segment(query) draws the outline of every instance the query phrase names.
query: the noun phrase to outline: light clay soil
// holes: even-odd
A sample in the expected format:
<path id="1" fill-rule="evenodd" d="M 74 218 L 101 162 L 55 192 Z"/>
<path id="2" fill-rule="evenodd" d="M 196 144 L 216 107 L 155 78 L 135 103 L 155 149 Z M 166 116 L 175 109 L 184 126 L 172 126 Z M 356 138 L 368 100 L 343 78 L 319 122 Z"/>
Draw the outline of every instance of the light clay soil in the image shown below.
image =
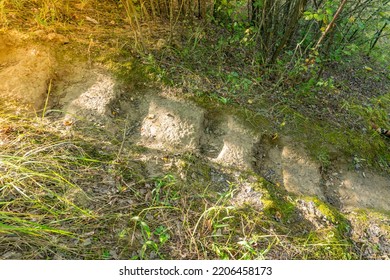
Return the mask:
<path id="1" fill-rule="evenodd" d="M 189 101 L 181 99 L 168 90 L 151 90 L 142 93 L 130 92 L 119 85 L 113 77 L 105 71 L 97 67 L 90 68 L 85 65 L 73 65 L 70 70 L 67 64 L 66 72 L 55 59 L 49 48 L 37 45 L 26 45 L 16 36 L 1 34 L 0 39 L 0 101 L 5 103 L 11 101 L 27 107 L 34 111 L 42 110 L 46 103 L 52 105 L 57 104 L 62 111 L 62 117 L 67 125 L 77 125 L 77 120 L 87 120 L 113 131 L 125 131 L 126 142 L 146 147 L 156 152 L 165 151 L 176 153 L 191 152 L 195 153 L 211 162 L 240 169 L 249 169 L 261 175 L 266 179 L 293 193 L 317 197 L 330 203 L 340 209 L 359 208 L 371 208 L 390 211 L 390 175 L 361 170 L 352 170 L 347 162 L 332 162 L 333 169 L 324 174 L 321 170 L 320 165 L 309 157 L 304 149 L 286 136 L 273 140 L 261 131 L 254 131 L 246 126 L 236 117 L 227 113 L 217 116 Z M 146 153 L 144 158 L 151 170 L 157 169 L 150 160 L 151 156 Z"/>

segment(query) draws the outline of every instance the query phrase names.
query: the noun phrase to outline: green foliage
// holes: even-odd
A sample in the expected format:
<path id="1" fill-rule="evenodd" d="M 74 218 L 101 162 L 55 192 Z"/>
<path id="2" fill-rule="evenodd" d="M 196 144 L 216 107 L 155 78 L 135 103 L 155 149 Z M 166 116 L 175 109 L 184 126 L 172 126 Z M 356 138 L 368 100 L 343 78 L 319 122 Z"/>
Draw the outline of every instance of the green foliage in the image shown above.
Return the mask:
<path id="1" fill-rule="evenodd" d="M 147 259 L 146 252 L 150 251 L 154 252 L 160 259 L 164 259 L 164 256 L 160 253 L 161 248 L 170 238 L 170 233 L 169 235 L 168 230 L 165 226 L 159 225 L 153 232 L 147 223 L 143 221 L 138 216 L 131 219 L 136 222 L 140 227 L 143 238 L 143 244 L 139 254 L 140 259 Z M 154 237 L 157 237 L 158 241 L 155 241 Z"/>
<path id="2" fill-rule="evenodd" d="M 237 5 L 240 1 L 220 0 L 216 0 L 213 9 L 213 20 L 217 22 L 222 25 L 228 24 L 231 22 L 233 13 L 236 11 Z"/>
<path id="3" fill-rule="evenodd" d="M 245 77 L 240 76 L 237 72 L 233 71 L 226 76 L 226 83 L 231 94 L 242 94 L 242 93 L 250 91 L 251 88 L 253 84 L 253 82 L 249 79 Z"/>
<path id="4" fill-rule="evenodd" d="M 325 169 L 331 166 L 332 163 L 330 157 L 329 153 L 325 150 L 321 150 L 317 155 L 317 158 L 323 168 Z"/>
<path id="5" fill-rule="evenodd" d="M 169 174 L 161 178 L 160 177 L 156 178 L 155 179 L 155 187 L 152 191 L 153 200 L 153 204 L 158 205 L 164 205 L 169 206 L 175 204 L 175 201 L 179 199 L 179 193 L 175 190 L 171 188 L 171 187 L 175 185 L 176 181 L 175 177 L 173 175 Z"/>
<path id="6" fill-rule="evenodd" d="M 308 10 L 304 12 L 304 19 L 308 21 L 310 20 L 314 20 L 321 23 L 326 24 L 324 25 L 329 24 L 329 23 L 333 17 L 334 11 L 334 10 L 330 8 L 325 8 L 327 9 L 319 9 L 316 11 L 310 11 Z M 326 1 L 326 3 L 329 3 L 331 1 Z"/>

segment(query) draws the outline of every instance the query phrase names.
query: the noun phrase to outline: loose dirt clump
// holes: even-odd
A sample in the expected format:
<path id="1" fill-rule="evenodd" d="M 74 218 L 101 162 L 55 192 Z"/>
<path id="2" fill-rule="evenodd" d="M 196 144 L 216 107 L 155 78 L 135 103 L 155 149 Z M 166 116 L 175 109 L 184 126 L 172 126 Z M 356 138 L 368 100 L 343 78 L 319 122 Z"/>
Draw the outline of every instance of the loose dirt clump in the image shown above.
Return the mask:
<path id="1" fill-rule="evenodd" d="M 72 123 L 79 119 L 84 119 L 102 125 L 107 124 L 112 113 L 111 105 L 115 101 L 119 94 L 116 88 L 117 83 L 115 81 L 110 75 L 95 68 L 94 70 L 90 70 L 85 73 L 80 73 L 80 78 L 67 86 L 57 95 L 61 95 L 65 97 L 60 101 L 63 103 L 63 110 L 65 114 L 65 121 Z"/>
<path id="2" fill-rule="evenodd" d="M 293 144 L 289 138 L 275 139 L 265 136 L 258 145 L 256 153 L 256 157 L 257 161 L 254 166 L 255 170 L 257 171 L 269 181 L 285 187 L 288 191 L 302 195 L 316 196 L 323 200 L 326 200 L 321 185 L 320 165 L 309 158 L 309 157 L 303 149 Z"/>
<path id="3" fill-rule="evenodd" d="M 252 133 L 250 129 L 247 128 L 238 121 L 235 117 L 231 116 L 224 116 L 224 121 L 221 123 L 220 130 L 225 131 L 221 137 L 223 145 L 215 161 L 219 163 L 224 165 L 240 167 L 245 168 L 250 168 L 252 164 L 253 160 L 253 148 L 254 144 L 258 141 L 259 136 Z"/>
<path id="4" fill-rule="evenodd" d="M 204 117 L 204 113 L 202 109 L 187 102 L 171 100 L 163 98 L 155 97 L 149 101 L 148 112 L 146 117 L 142 120 L 141 129 L 142 143 L 149 147 L 161 149 L 188 151 L 194 151 L 198 150 L 203 129 Z"/>
<path id="5" fill-rule="evenodd" d="M 41 45 L 26 45 L 23 41 L 23 36 L 16 33 L 9 33 L 0 35 L 0 99 L 11 100 L 20 104 L 26 105 L 32 109 L 37 110 L 41 109 L 45 102 L 49 85 L 54 76 L 54 71 L 56 63 L 50 49 Z"/>
<path id="6" fill-rule="evenodd" d="M 373 208 L 388 211 L 390 211 L 389 199 L 390 195 L 390 178 L 380 174 L 376 174 L 370 171 L 361 172 L 355 171 L 351 171 L 341 172 L 343 171 L 337 173 L 333 173 L 333 183 L 338 185 L 339 187 L 338 191 L 341 202 L 344 207 Z"/>

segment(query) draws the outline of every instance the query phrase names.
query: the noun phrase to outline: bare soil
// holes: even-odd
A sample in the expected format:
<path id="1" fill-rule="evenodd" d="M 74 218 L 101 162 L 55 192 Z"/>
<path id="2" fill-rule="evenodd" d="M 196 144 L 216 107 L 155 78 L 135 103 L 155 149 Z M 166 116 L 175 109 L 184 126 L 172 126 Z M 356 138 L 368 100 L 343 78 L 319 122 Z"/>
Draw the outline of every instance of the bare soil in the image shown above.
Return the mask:
<path id="1" fill-rule="evenodd" d="M 348 163 L 336 162 L 331 166 L 338 166 L 324 174 L 319 164 L 310 158 L 302 147 L 287 137 L 282 136 L 275 139 L 261 132 L 254 132 L 236 117 L 227 113 L 216 116 L 212 111 L 208 111 L 187 100 L 182 99 L 174 94 L 174 89 L 156 90 L 149 90 L 145 92 L 128 92 L 107 72 L 96 66 L 92 68 L 85 65 L 73 65 L 65 71 L 59 68 L 49 48 L 37 45 L 26 46 L 20 36 L 2 34 L 0 38 L 1 43 L 0 56 L 0 78 L 5 83 L 0 84 L 0 98 L 28 105 L 31 109 L 37 111 L 44 106 L 51 81 L 55 72 L 67 73 L 52 85 L 52 99 L 58 98 L 65 127 L 77 125 L 77 120 L 84 119 L 100 125 L 114 132 L 121 133 L 125 122 L 125 141 L 152 149 L 179 153 L 190 151 L 199 155 L 210 161 L 227 166 L 255 171 L 271 182 L 284 188 L 288 191 L 300 195 L 315 196 L 340 208 L 371 208 L 390 211 L 390 176 L 367 170 L 352 170 Z"/>
<path id="2" fill-rule="evenodd" d="M 29 107 L 36 111 L 44 105 L 48 91 L 48 86 L 54 75 L 55 63 L 54 59 L 49 48 L 39 45 L 25 45 L 21 39 L 21 35 L 10 34 L 0 34 L 0 98 L 7 99 L 20 103 Z"/>

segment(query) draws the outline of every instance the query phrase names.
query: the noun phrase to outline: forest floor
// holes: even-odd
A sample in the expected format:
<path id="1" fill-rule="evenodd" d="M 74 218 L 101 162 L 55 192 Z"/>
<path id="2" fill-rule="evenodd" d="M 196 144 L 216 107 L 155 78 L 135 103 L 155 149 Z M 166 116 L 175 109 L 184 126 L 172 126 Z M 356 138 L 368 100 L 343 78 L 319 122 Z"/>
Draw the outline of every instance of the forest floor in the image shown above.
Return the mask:
<path id="1" fill-rule="evenodd" d="M 272 73 L 265 71 L 260 73 L 244 61 L 230 56 L 234 52 L 228 44 L 216 50 L 211 47 L 216 36 L 204 37 L 205 27 L 200 27 L 190 34 L 170 34 L 169 30 L 155 26 L 145 27 L 143 52 L 134 51 L 129 27 L 116 17 L 93 16 L 87 13 L 80 24 L 73 26 L 40 27 L 23 23 L 24 30 L 6 27 L 0 33 L 0 111 L 0 234 L 0 258 L 5 259 L 390 259 L 390 142 L 371 129 L 371 122 L 388 126 L 390 103 L 389 65 L 364 56 L 358 56 L 326 66 L 320 83 L 310 84 L 299 76 Z M 193 42 L 193 36 L 198 36 L 197 47 Z M 219 33 L 217 26 L 212 32 Z"/>

